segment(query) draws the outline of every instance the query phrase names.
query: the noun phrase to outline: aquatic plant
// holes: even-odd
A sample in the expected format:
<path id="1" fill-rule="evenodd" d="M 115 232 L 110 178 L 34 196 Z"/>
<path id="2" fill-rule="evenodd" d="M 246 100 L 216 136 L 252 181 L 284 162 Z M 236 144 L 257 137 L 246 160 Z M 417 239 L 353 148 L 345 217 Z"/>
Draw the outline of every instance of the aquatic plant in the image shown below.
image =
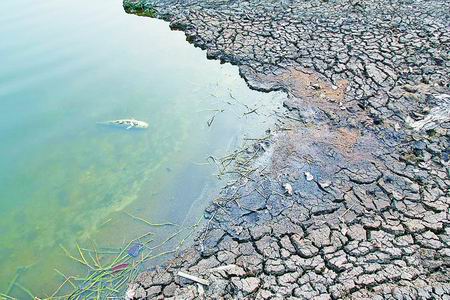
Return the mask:
<path id="1" fill-rule="evenodd" d="M 59 245 L 63 253 L 71 260 L 85 269 L 85 275 L 68 275 L 57 269 L 53 270 L 62 277 L 62 282 L 52 294 L 43 298 L 38 298 L 29 290 L 18 282 L 19 272 L 11 281 L 6 292 L 0 294 L 0 299 L 17 299 L 9 295 L 14 286 L 33 299 L 45 299 L 49 300 L 68 299 L 105 299 L 122 296 L 126 292 L 127 284 L 136 279 L 137 275 L 143 271 L 146 262 L 172 254 L 177 255 L 182 249 L 187 240 L 191 237 L 203 218 L 199 218 L 194 225 L 181 227 L 171 222 L 161 223 L 153 223 L 143 218 L 126 213 L 130 217 L 151 227 L 172 226 L 177 230 L 157 245 L 152 245 L 154 241 L 154 232 L 148 231 L 137 238 L 133 239 L 117 249 L 99 249 L 93 241 L 90 248 L 81 247 L 77 242 L 75 254 L 72 253 L 62 245 Z M 170 249 L 170 242 L 179 237 L 178 242 L 174 248 Z"/>
<path id="2" fill-rule="evenodd" d="M 124 8 L 127 13 L 134 14 L 141 16 L 145 16 L 149 17 L 154 18 L 157 16 L 157 12 L 155 8 L 148 4 L 143 5 L 145 4 L 141 1 L 139 0 L 124 0 L 123 5 Z"/>
<path id="3" fill-rule="evenodd" d="M 154 233 L 150 231 L 130 241 L 125 245 L 116 251 L 99 251 L 95 245 L 90 248 L 83 248 L 76 244 L 76 254 L 74 255 L 61 245 L 60 246 L 65 255 L 69 258 L 85 267 L 87 275 L 83 277 L 77 276 L 68 276 L 55 268 L 55 272 L 62 276 L 64 280 L 51 296 L 45 299 L 53 300 L 60 299 L 86 299 L 90 298 L 103 299 L 110 297 L 116 297 L 124 294 L 128 283 L 133 281 L 143 269 L 144 263 L 167 255 L 179 253 L 185 243 L 192 235 L 201 222 L 202 218 L 199 218 L 197 222 L 191 226 L 186 226 L 177 230 L 163 241 L 156 245 L 152 246 L 153 238 Z M 127 213 L 132 218 L 153 227 L 166 226 L 180 227 L 178 225 L 169 222 L 160 224 L 150 222 L 140 217 L 137 217 Z M 173 249 L 165 249 L 169 242 L 173 240 L 177 237 L 181 239 Z"/>

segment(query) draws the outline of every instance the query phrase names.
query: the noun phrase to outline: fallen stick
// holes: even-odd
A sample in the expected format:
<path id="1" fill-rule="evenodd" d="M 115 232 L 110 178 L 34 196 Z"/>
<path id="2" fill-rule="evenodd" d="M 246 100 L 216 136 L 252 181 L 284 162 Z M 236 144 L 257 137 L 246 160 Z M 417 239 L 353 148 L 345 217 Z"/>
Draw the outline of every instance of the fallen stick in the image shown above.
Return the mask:
<path id="1" fill-rule="evenodd" d="M 179 276 L 193 281 L 201 284 L 206 286 L 210 284 L 209 283 L 207 280 L 188 274 L 180 271 L 176 274 Z"/>

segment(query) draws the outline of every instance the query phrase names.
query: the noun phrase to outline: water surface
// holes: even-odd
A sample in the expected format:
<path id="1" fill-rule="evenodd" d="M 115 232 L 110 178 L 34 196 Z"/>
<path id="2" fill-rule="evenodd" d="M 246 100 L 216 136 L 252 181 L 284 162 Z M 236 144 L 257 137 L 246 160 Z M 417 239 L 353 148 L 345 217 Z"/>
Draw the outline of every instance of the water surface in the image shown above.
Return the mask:
<path id="1" fill-rule="evenodd" d="M 275 104 L 277 95 L 257 93 L 248 89 L 235 67 L 206 60 L 204 52 L 189 45 L 181 32 L 171 32 L 166 22 L 129 15 L 124 12 L 120 0 L 53 0 L 43 1 L 21 0 L 5 0 L 0 2 L 0 194 L 0 291 L 22 299 L 29 297 L 16 285 L 9 285 L 13 280 L 41 298 L 50 295 L 63 279 L 53 269 L 74 273 L 84 271 L 64 255 L 59 245 L 73 249 L 76 241 L 81 245 L 93 243 L 107 247 L 117 247 L 148 230 L 143 224 L 129 217 L 128 213 L 156 222 L 169 221 L 188 225 L 201 216 L 204 207 L 212 198 L 220 185 L 214 177 L 215 167 L 204 164 L 209 155 L 220 156 L 238 146 L 244 135 L 259 136 L 272 124 L 264 114 Z M 131 117 L 148 122 L 151 126 L 146 130 L 128 130 L 97 125 L 99 121 Z M 250 108 L 258 108 L 259 114 L 244 115 Z M 159 240 L 169 233 L 161 229 Z M 211 127 L 207 124 L 215 114 Z"/>

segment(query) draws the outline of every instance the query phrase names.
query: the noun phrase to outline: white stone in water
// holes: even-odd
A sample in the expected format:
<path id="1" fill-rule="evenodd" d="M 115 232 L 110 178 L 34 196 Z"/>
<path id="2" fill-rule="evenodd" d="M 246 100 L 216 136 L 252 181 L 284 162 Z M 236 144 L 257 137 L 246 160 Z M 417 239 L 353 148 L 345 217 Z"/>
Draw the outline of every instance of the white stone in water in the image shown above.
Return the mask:
<path id="1" fill-rule="evenodd" d="M 307 181 L 311 181 L 315 178 L 314 177 L 310 172 L 305 172 L 304 175 L 305 173 L 305 177 Z"/>

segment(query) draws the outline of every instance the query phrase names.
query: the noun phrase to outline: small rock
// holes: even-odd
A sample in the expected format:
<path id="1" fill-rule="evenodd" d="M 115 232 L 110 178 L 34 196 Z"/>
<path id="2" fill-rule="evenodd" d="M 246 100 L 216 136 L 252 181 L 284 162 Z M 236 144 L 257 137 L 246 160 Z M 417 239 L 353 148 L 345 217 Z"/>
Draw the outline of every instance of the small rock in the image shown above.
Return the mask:
<path id="1" fill-rule="evenodd" d="M 304 174 L 307 181 L 312 181 L 314 178 L 314 176 L 309 172 L 305 172 Z"/>
<path id="2" fill-rule="evenodd" d="M 290 183 L 286 183 L 284 184 L 283 185 L 284 190 L 285 188 L 285 193 L 289 195 L 290 196 L 294 195 L 293 194 L 293 189 Z"/>
<path id="3" fill-rule="evenodd" d="M 321 181 L 319 182 L 319 186 L 324 189 L 330 187 L 331 185 L 331 181 L 327 180 L 325 181 Z"/>

